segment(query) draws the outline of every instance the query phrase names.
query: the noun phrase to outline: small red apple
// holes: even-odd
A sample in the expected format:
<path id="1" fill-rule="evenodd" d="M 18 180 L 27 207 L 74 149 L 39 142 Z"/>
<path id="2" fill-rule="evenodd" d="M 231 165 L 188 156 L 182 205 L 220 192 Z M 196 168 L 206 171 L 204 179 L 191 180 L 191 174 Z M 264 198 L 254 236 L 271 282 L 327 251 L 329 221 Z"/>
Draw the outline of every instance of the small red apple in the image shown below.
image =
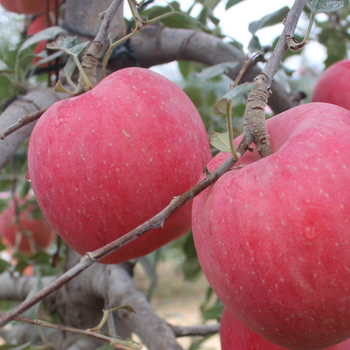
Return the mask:
<path id="1" fill-rule="evenodd" d="M 21 208 L 18 217 L 16 217 L 16 209 L 14 200 L 10 200 L 8 209 L 3 210 L 0 214 L 0 234 L 3 239 L 4 243 L 14 248 L 19 242 L 18 250 L 25 254 L 33 254 L 37 250 L 42 250 L 48 247 L 52 242 L 54 235 L 53 231 L 43 219 L 38 219 L 34 217 L 35 204 L 26 202 L 26 199 L 17 199 L 17 206 Z"/>
<path id="2" fill-rule="evenodd" d="M 350 110 L 350 96 L 349 92 L 350 86 L 350 59 L 345 59 L 347 60 L 340 61 L 332 65 L 325 70 L 321 75 L 315 86 L 312 97 L 312 102 L 324 102 L 334 104 Z"/>
<path id="3" fill-rule="evenodd" d="M 0 5 L 8 11 L 16 13 L 29 15 L 33 15 L 41 13 L 45 13 L 46 9 L 46 0 L 0 0 Z M 56 0 L 49 0 L 50 9 L 54 9 L 56 5 Z M 64 1 L 62 0 L 58 0 L 58 5 Z"/>
<path id="4" fill-rule="evenodd" d="M 255 333 L 245 326 L 233 316 L 231 312 L 225 307 L 221 319 L 220 331 L 221 349 L 224 350 L 282 350 L 287 349 L 272 343 Z M 350 340 L 346 341 L 338 344 L 325 349 L 326 350 L 350 350 Z"/>
<path id="5" fill-rule="evenodd" d="M 268 120 L 267 125 L 272 151 L 270 156 L 260 159 L 256 151 L 246 153 L 237 165 L 244 165 L 227 172 L 214 184 L 194 199 L 193 207 L 193 233 L 200 264 L 212 288 L 226 306 L 242 323 L 255 332 L 274 343 L 295 350 L 313 350 L 325 348 L 350 338 L 350 115 L 350 111 L 334 105 L 322 103 L 309 103 L 286 111 Z M 229 153 L 219 153 L 208 165 L 209 171 L 213 171 L 228 157 Z"/>
<path id="6" fill-rule="evenodd" d="M 191 101 L 179 87 L 164 77 L 147 69 L 127 68 L 111 74 L 90 91 L 82 95 L 56 103 L 41 117 L 35 126 L 29 142 L 28 157 L 28 170 L 34 192 L 45 217 L 62 239 L 80 254 L 93 251 L 122 236 L 153 216 L 168 205 L 173 198 L 188 190 L 195 184 L 211 154 L 207 135 L 201 118 Z M 168 219 L 162 228 L 152 230 L 103 259 L 103 263 L 117 263 L 145 255 L 186 233 L 191 228 L 191 204 L 189 203 Z"/>
<path id="7" fill-rule="evenodd" d="M 27 35 L 32 35 L 37 33 L 47 28 L 47 18 L 46 14 L 36 17 L 29 25 L 27 31 Z M 46 42 L 45 40 L 39 42 L 36 46 L 34 50 L 34 54 L 38 54 L 41 52 L 45 50 Z M 36 56 L 33 60 L 33 65 L 35 65 L 41 58 Z"/>

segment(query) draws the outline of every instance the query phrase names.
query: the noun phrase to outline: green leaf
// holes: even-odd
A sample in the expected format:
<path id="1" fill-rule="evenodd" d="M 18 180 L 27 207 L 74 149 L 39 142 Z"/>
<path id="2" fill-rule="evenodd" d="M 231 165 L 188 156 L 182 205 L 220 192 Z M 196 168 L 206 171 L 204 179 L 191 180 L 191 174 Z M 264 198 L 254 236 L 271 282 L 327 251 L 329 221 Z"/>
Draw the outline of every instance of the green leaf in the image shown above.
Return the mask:
<path id="1" fill-rule="evenodd" d="M 31 188 L 31 186 L 29 182 L 27 181 L 22 181 L 19 186 L 19 191 L 18 189 L 19 196 L 20 198 L 24 198 L 29 192 Z"/>
<path id="2" fill-rule="evenodd" d="M 196 74 L 197 78 L 201 79 L 202 80 L 207 80 L 209 79 L 225 73 L 228 73 L 229 70 L 237 67 L 239 63 L 237 62 L 224 62 L 226 63 L 222 63 L 206 68 L 204 68 L 200 73 Z"/>
<path id="3" fill-rule="evenodd" d="M 66 77 L 65 78 L 74 89 L 76 87 L 76 85 L 71 79 L 73 73 L 76 67 L 76 63 L 75 63 L 73 58 L 71 57 L 70 56 L 65 65 L 65 67 L 59 72 L 60 78 Z"/>
<path id="4" fill-rule="evenodd" d="M 1 181 L 0 182 L 0 192 L 3 192 L 9 190 L 13 184 L 13 180 L 3 180 Z"/>
<path id="5" fill-rule="evenodd" d="M 15 271 L 21 274 L 22 276 L 23 272 L 27 266 L 29 266 L 28 262 L 26 260 L 22 260 L 22 259 L 18 261 L 15 267 L 14 271 Z"/>
<path id="6" fill-rule="evenodd" d="M 229 136 L 228 132 L 223 133 L 219 133 L 215 131 L 213 131 L 211 136 L 210 143 L 212 146 L 223 152 L 227 152 L 230 153 L 231 151 L 230 145 Z"/>
<path id="7" fill-rule="evenodd" d="M 206 310 L 202 310 L 202 316 L 205 321 L 209 320 L 218 319 L 219 319 L 222 313 L 224 306 L 221 302 L 220 304 L 216 305 L 213 307 Z"/>
<path id="8" fill-rule="evenodd" d="M 18 92 L 18 88 L 15 85 L 11 75 L 7 75 L 6 73 L 2 74 L 0 71 L 0 105 L 1 105 L 6 101 L 10 99 L 15 96 Z"/>
<path id="9" fill-rule="evenodd" d="M 226 10 L 235 5 L 243 1 L 244 0 L 228 0 L 228 2 L 226 4 Z"/>
<path id="10" fill-rule="evenodd" d="M 250 32 L 250 33 L 254 35 L 259 29 L 281 23 L 287 15 L 290 9 L 288 6 L 286 6 L 282 8 L 273 13 L 267 15 L 261 18 L 260 20 L 256 21 L 250 23 L 248 28 Z"/>
<path id="11" fill-rule="evenodd" d="M 199 24 L 193 19 L 189 17 L 182 15 L 176 14 L 178 15 L 172 15 L 161 20 L 162 23 L 171 28 L 178 28 L 191 29 L 198 28 Z M 172 1 L 168 6 L 154 6 L 146 10 L 141 13 L 142 17 L 150 19 L 157 17 L 166 13 L 170 13 L 172 7 L 176 11 L 182 12 L 180 8 L 180 4 L 176 1 Z"/>
<path id="12" fill-rule="evenodd" d="M 77 37 L 65 37 L 67 38 L 58 37 L 54 42 L 47 44 L 47 48 L 53 50 L 61 50 L 67 54 L 73 57 L 77 57 L 80 53 L 84 51 L 87 46 L 88 46 L 89 42 L 79 43 Z"/>
<path id="13" fill-rule="evenodd" d="M 44 40 L 54 40 L 57 35 L 66 31 L 62 28 L 57 26 L 51 26 L 53 27 L 46 28 L 46 29 L 35 34 L 26 40 L 24 42 L 21 46 L 19 50 L 19 52 L 20 52 L 32 45 Z"/>
<path id="14" fill-rule="evenodd" d="M 54 88 L 55 93 L 56 92 L 63 93 L 66 93 L 70 95 L 74 96 L 74 93 L 69 91 L 64 88 L 60 80 L 59 79 Z"/>
<path id="15" fill-rule="evenodd" d="M 41 65 L 52 61 L 63 55 L 63 52 L 57 52 L 50 55 L 47 55 L 47 51 L 45 50 L 35 56 L 37 57 L 41 57 L 42 59 L 38 61 L 35 65 L 35 66 L 39 66 Z"/>
<path id="16" fill-rule="evenodd" d="M 217 114 L 222 115 L 226 115 L 229 101 L 237 98 L 242 96 L 244 94 L 249 92 L 253 89 L 257 87 L 255 82 L 251 83 L 245 83 L 238 86 L 234 88 L 229 90 L 223 97 L 220 101 L 218 101 L 214 108 L 214 112 Z"/>
<path id="17" fill-rule="evenodd" d="M 327 12 L 336 11 L 341 9 L 349 4 L 349 0 L 305 0 L 305 2 L 310 11 L 315 14 L 316 13 Z"/>
<path id="18" fill-rule="evenodd" d="M 8 267 L 9 268 L 11 265 L 11 264 L 4 260 L 0 259 L 0 274 L 6 271 Z"/>
<path id="19" fill-rule="evenodd" d="M 199 263 L 197 253 L 196 251 L 192 233 L 185 236 L 184 241 L 182 247 L 183 252 L 185 256 L 185 260 L 182 264 L 182 271 L 184 275 L 185 280 L 194 280 L 200 276 L 202 271 Z"/>
<path id="20" fill-rule="evenodd" d="M 180 72 L 185 80 L 188 81 L 194 69 L 193 68 L 193 63 L 189 61 L 178 61 L 178 67 Z"/>
<path id="21" fill-rule="evenodd" d="M 350 39 L 349 34 L 332 26 L 330 23 L 326 22 L 322 24 L 322 30 L 318 36 L 318 41 L 322 44 L 326 46 L 327 50 L 327 57 L 325 61 L 326 67 L 328 67 L 333 64 L 341 60 L 346 59 L 347 55 L 347 44 Z"/>
<path id="22" fill-rule="evenodd" d="M 201 87 L 194 85 L 189 85 L 183 88 L 184 91 L 188 96 L 196 107 L 199 108 L 203 106 L 203 92 L 202 87 Z"/>
<path id="23" fill-rule="evenodd" d="M 259 38 L 256 36 L 254 34 L 250 41 L 248 45 L 248 49 L 251 53 L 258 52 L 262 52 L 263 50 L 261 45 L 260 42 Z"/>

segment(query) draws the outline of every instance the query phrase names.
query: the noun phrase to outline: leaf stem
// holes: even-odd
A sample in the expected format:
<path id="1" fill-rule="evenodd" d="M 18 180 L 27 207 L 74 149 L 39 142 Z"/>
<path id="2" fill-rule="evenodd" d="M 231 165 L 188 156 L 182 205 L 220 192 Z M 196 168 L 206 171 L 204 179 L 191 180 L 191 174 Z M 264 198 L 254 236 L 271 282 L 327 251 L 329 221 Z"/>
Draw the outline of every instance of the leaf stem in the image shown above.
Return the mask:
<path id="1" fill-rule="evenodd" d="M 232 122 L 232 99 L 228 100 L 226 116 L 227 125 L 229 136 L 230 147 L 232 155 L 234 160 L 237 161 L 239 160 L 239 157 L 236 151 L 236 149 L 234 145 L 233 123 Z"/>
<path id="2" fill-rule="evenodd" d="M 93 87 L 81 64 L 77 56 L 75 55 L 70 56 L 73 58 L 75 63 L 85 83 L 88 90 L 91 90 Z"/>

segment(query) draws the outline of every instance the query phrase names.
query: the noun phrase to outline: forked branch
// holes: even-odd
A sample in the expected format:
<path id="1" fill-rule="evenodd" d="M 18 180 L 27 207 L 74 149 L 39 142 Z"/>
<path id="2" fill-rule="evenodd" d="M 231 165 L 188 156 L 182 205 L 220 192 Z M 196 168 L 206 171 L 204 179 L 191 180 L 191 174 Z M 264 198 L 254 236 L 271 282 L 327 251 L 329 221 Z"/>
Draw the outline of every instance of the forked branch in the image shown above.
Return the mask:
<path id="1" fill-rule="evenodd" d="M 305 0 L 296 0 L 289 13 L 285 22 L 285 26 L 281 36 L 279 39 L 275 49 L 266 64 L 263 70 L 254 80 L 260 85 L 251 91 L 248 98 L 244 119 L 245 119 L 243 137 L 241 142 L 237 149 L 238 153 L 242 155 L 254 141 L 256 145 L 259 153 L 262 157 L 268 156 L 271 152 L 265 120 L 265 109 L 270 93 L 270 89 L 274 76 L 278 69 L 284 55 L 288 47 L 289 38 L 294 36 L 294 32 L 300 16 L 305 5 Z"/>

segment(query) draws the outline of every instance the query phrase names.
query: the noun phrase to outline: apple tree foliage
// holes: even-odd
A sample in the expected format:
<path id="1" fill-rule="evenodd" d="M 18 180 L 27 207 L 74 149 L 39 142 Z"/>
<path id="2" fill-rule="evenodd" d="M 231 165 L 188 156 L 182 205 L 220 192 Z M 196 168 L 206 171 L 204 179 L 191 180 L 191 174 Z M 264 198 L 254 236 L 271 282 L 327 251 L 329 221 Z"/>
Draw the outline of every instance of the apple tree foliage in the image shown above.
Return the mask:
<path id="1" fill-rule="evenodd" d="M 26 29 L 31 18 L 2 11 L 0 25 L 0 96 L 1 112 L 22 94 L 36 86 L 51 85 L 56 81 L 51 74 L 62 69 L 61 75 L 70 78 L 75 67 L 74 62 L 87 44 L 74 38 L 67 39 L 56 48 L 64 48 L 65 55 L 59 50 L 51 50 L 49 59 L 45 52 L 40 54 L 41 60 L 33 67 L 33 53 L 37 43 L 43 40 L 51 41 L 64 30 L 58 27 L 49 28 L 31 37 L 26 37 Z M 288 51 L 275 78 L 287 92 L 303 91 L 306 95 L 305 102 L 310 98 L 314 84 L 321 70 L 336 62 L 348 57 L 350 42 L 350 6 L 329 7 L 327 0 L 308 0 L 301 20 L 297 28 L 296 37 L 299 42 L 303 40 L 311 17 L 315 17 L 309 41 L 311 46 L 316 44 L 325 57 L 313 57 L 312 50 Z M 260 19 L 246 24 L 251 36 L 250 42 L 245 46 L 234 38 L 234 33 L 223 32 L 217 10 L 220 6 L 231 12 L 235 12 L 235 6 L 247 0 L 197 0 L 190 2 L 189 8 L 185 11 L 177 1 L 162 4 L 146 1 L 140 13 L 141 17 L 150 20 L 174 10 L 178 13 L 160 19 L 165 27 L 203 31 L 238 49 L 248 57 L 260 52 L 253 64 L 261 66 L 270 55 L 282 30 L 280 24 L 288 13 L 289 7 L 282 7 L 274 13 L 262 13 Z M 180 60 L 176 64 L 175 82 L 183 89 L 193 102 L 202 117 L 209 136 L 214 132 L 226 132 L 226 122 L 224 118 L 214 113 L 214 105 L 225 95 L 232 80 L 225 74 L 237 66 L 237 62 L 221 63 L 210 67 L 200 62 Z M 138 263 L 144 270 L 149 282 L 147 297 L 151 299 L 158 283 L 157 267 L 161 262 L 169 261 L 180 270 L 184 279 L 196 283 L 202 274 L 194 246 L 192 235 L 189 234 L 140 259 Z M 38 252 L 31 256 L 14 251 L 11 264 L 6 253 L 1 255 L 0 264 L 0 272 L 21 276 L 28 266 L 34 266 L 34 274 L 39 278 L 45 276 L 55 276 L 63 270 L 65 254 L 61 241 L 57 241 L 47 252 Z M 26 178 L 27 140 L 17 151 L 11 162 L 0 173 L 0 191 L 5 194 L 0 200 L 1 209 L 5 209 L 15 193 L 22 199 L 30 194 L 30 184 Z M 224 306 L 209 287 L 204 295 L 200 309 L 203 322 L 211 320 L 219 320 Z M 246 95 L 235 97 L 233 108 L 233 120 L 234 132 L 237 137 L 242 131 Z M 275 38 L 268 47 L 261 44 L 261 34 L 266 27 L 275 28 Z M 9 345 L 0 346 L 0 349 L 40 349 L 28 343 L 20 347 Z M 200 349 L 203 342 L 207 337 L 199 340 L 194 336 L 190 350 Z M 6 311 L 12 307 L 12 302 L 4 301 L 1 305 L 1 310 Z M 46 317 L 53 322 L 57 322 L 57 317 L 46 310 Z M 124 18 L 131 31 L 134 25 L 130 18 Z M 3 253 L 9 248 L 1 243 L 0 249 Z M 43 215 L 36 210 L 35 216 L 40 219 Z M 312 63 L 313 59 L 321 63 L 318 67 Z M 39 66 L 46 62 L 51 62 L 48 67 Z M 163 68 L 162 73 L 168 75 L 167 69 Z M 128 50 L 128 45 L 124 44 L 123 49 Z M 271 109 L 268 116 L 274 115 Z M 134 64 L 139 65 L 136 57 Z M 343 5 L 347 2 L 338 0 Z M 31 316 L 37 317 L 34 311 Z M 71 57 L 66 65 L 67 57 Z M 213 147 L 213 153 L 218 152 Z M 100 349 L 110 349 L 106 346 Z"/>

